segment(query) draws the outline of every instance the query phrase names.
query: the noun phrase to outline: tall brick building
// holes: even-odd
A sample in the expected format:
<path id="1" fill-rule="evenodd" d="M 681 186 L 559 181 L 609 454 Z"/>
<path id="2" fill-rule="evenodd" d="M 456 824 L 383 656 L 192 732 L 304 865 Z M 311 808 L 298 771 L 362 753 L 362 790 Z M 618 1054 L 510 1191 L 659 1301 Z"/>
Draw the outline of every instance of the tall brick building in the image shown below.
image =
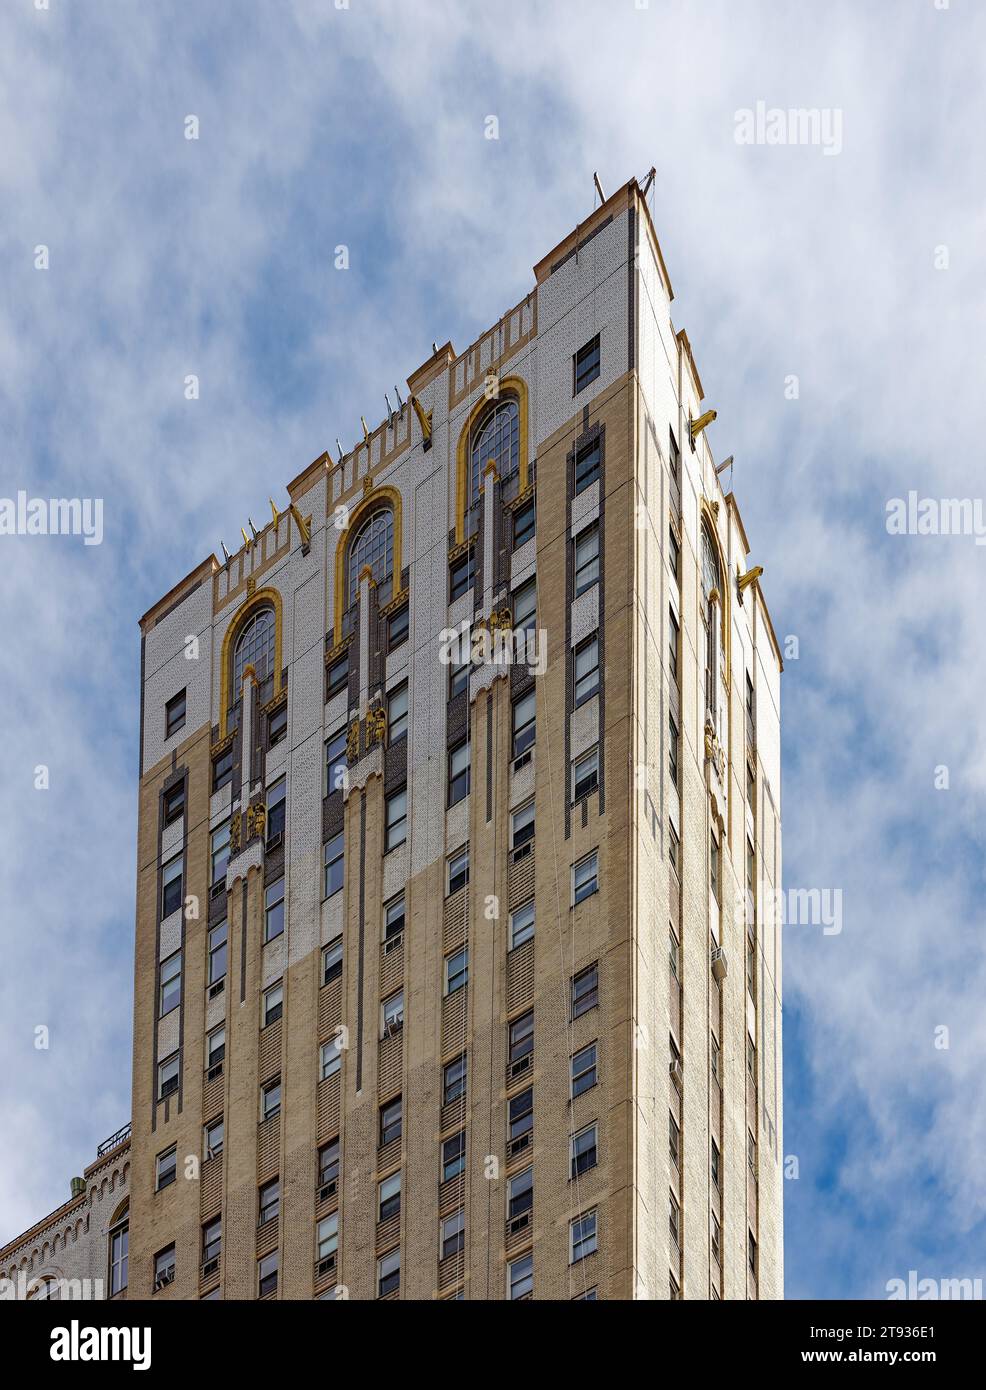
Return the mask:
<path id="1" fill-rule="evenodd" d="M 446 343 L 408 378 L 408 399 L 344 458 L 319 457 L 287 486 L 290 503 L 224 565 L 211 556 L 144 615 L 128 1296 L 167 1298 L 779 1298 L 782 1294 L 780 930 L 762 909 L 780 886 L 779 652 L 734 495 L 723 493 L 707 439 L 702 387 L 687 336 L 670 325 L 671 287 L 642 190 L 631 180 L 537 264 L 531 293 L 461 355 Z M 476 655 L 449 640 L 469 632 Z"/>

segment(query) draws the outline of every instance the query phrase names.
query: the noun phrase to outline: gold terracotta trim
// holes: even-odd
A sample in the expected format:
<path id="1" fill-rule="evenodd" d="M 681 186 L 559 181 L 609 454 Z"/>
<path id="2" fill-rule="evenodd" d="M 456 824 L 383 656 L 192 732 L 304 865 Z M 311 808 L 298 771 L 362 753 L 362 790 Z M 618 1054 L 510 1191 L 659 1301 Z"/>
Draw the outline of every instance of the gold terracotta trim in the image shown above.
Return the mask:
<path id="1" fill-rule="evenodd" d="M 393 573 L 397 584 L 401 584 L 402 566 L 402 498 L 398 489 L 388 486 L 378 486 L 365 494 L 362 500 L 349 511 L 346 527 L 337 529 L 339 533 L 335 555 L 335 578 L 333 646 L 341 645 L 342 618 L 344 610 L 343 597 L 345 569 L 348 552 L 348 539 L 357 523 L 383 504 L 390 504 L 393 514 Z"/>
<path id="2" fill-rule="evenodd" d="M 220 681 L 220 742 L 228 736 L 227 714 L 230 703 L 231 671 L 231 658 L 236 639 L 249 618 L 262 608 L 269 607 L 273 609 L 275 620 L 274 695 L 280 694 L 282 687 L 282 603 L 280 592 L 270 586 L 256 591 L 230 622 L 222 643 Z"/>

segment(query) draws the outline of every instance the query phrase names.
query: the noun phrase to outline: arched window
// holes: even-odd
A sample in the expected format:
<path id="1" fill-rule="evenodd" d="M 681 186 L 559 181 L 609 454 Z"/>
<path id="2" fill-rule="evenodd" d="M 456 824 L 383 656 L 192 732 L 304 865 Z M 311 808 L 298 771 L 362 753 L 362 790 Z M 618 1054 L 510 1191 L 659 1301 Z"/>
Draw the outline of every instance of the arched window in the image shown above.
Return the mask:
<path id="1" fill-rule="evenodd" d="M 706 709 L 715 726 L 717 714 L 717 622 L 716 603 L 713 598 L 713 592 L 718 600 L 722 602 L 721 574 L 716 546 L 704 523 L 701 530 L 701 544 L 703 615 L 706 625 L 706 648 L 705 681 Z"/>
<path id="2" fill-rule="evenodd" d="M 110 1292 L 111 1296 L 121 1292 L 128 1287 L 128 1261 L 129 1229 L 128 1210 L 112 1225 L 109 1235 L 109 1258 Z"/>
<path id="3" fill-rule="evenodd" d="M 258 682 L 262 683 L 272 674 L 275 652 L 275 618 L 272 608 L 264 608 L 259 610 L 250 618 L 237 638 L 233 659 L 233 683 L 231 695 L 234 702 L 240 698 L 244 671 L 248 665 L 253 665 Z"/>
<path id="4" fill-rule="evenodd" d="M 354 603 L 359 590 L 359 577 L 364 567 L 369 566 L 378 590 L 378 602 L 382 606 L 390 600 L 393 586 L 394 530 L 393 511 L 388 507 L 383 507 L 374 512 L 360 525 L 350 544 L 348 560 L 348 607 Z"/>
<path id="5" fill-rule="evenodd" d="M 61 1292 L 59 1283 L 53 1278 L 48 1277 L 36 1282 L 27 1295 L 30 1301 L 51 1301 L 60 1300 Z"/>
<path id="6" fill-rule="evenodd" d="M 470 492 L 467 505 L 471 506 L 479 499 L 479 491 L 487 463 L 492 459 L 502 483 L 519 472 L 520 460 L 519 437 L 519 403 L 514 397 L 505 397 L 497 403 L 489 413 L 481 417 L 471 443 Z"/>

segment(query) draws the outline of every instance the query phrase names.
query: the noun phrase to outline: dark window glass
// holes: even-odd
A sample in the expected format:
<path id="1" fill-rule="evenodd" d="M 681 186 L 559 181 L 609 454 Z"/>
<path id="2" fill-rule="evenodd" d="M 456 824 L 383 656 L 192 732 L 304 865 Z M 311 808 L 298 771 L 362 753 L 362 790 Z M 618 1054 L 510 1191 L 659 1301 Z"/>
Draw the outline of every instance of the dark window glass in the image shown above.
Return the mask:
<path id="1" fill-rule="evenodd" d="M 465 554 L 450 565 L 450 602 L 455 600 L 467 592 L 473 587 L 474 579 L 474 555 L 471 546 Z"/>
<path id="2" fill-rule="evenodd" d="M 515 512 L 513 520 L 513 542 L 514 548 L 519 548 L 535 535 L 536 519 L 535 501 L 532 497 Z"/>
<path id="3" fill-rule="evenodd" d="M 574 394 L 577 394 L 600 375 L 600 339 L 598 334 L 577 351 L 574 357 Z"/>
<path id="4" fill-rule="evenodd" d="M 347 652 L 328 667 L 327 675 L 326 698 L 330 698 L 347 688 L 349 675 L 349 657 Z"/>
<path id="5" fill-rule="evenodd" d="M 232 780 L 233 768 L 233 750 L 232 745 L 213 760 L 213 792 L 220 789 Z"/>
<path id="6" fill-rule="evenodd" d="M 184 727 L 186 719 L 186 692 L 184 689 L 166 702 L 166 737 L 170 737 Z"/>
<path id="7" fill-rule="evenodd" d="M 164 794 L 163 803 L 163 821 L 165 826 L 169 826 L 184 815 L 185 791 L 184 783 L 180 783 Z"/>
<path id="8" fill-rule="evenodd" d="M 575 493 L 578 494 L 587 488 L 599 477 L 600 469 L 600 446 L 598 440 L 585 446 L 577 452 L 575 463 Z"/>

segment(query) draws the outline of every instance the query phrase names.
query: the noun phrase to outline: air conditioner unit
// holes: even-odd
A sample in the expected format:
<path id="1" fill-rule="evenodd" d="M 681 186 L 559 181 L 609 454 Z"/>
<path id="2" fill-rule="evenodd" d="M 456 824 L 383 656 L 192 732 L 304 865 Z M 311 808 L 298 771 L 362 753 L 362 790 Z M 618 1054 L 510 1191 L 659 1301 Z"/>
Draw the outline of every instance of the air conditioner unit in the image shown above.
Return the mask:
<path id="1" fill-rule="evenodd" d="M 156 1277 L 154 1283 L 154 1292 L 157 1292 L 168 1286 L 174 1279 L 174 1271 L 172 1270 Z"/>
<path id="2" fill-rule="evenodd" d="M 207 1079 L 211 1081 L 223 1075 L 224 1065 L 223 1061 L 219 1061 L 209 1068 L 207 1072 Z"/>
<path id="3" fill-rule="evenodd" d="M 514 1235 L 527 1228 L 531 1222 L 532 1212 L 528 1211 L 523 1214 L 514 1218 L 508 1222 L 508 1230 L 510 1235 Z"/>
<path id="4" fill-rule="evenodd" d="M 395 1036 L 401 1032 L 403 1028 L 403 1018 L 391 1019 L 386 1025 L 384 1031 L 385 1037 L 391 1037 Z"/>
<path id="5" fill-rule="evenodd" d="M 209 999 L 215 998 L 224 991 L 225 982 L 225 978 L 213 983 L 209 988 L 208 995 Z"/>
<path id="6" fill-rule="evenodd" d="M 680 1058 L 675 1057 L 671 1059 L 669 1069 L 672 1080 L 680 1087 L 683 1077 L 683 1072 Z"/>
<path id="7" fill-rule="evenodd" d="M 720 947 L 714 947 L 711 953 L 711 967 L 713 976 L 717 982 L 721 982 L 726 978 L 727 972 L 727 958 L 724 948 Z"/>
<path id="8" fill-rule="evenodd" d="M 318 1190 L 318 1198 L 319 1202 L 324 1201 L 336 1194 L 338 1185 L 337 1180 L 333 1180 L 321 1186 Z"/>
<path id="9" fill-rule="evenodd" d="M 533 852 L 534 848 L 534 840 L 532 839 L 510 851 L 511 853 L 512 863 L 519 862 Z"/>
<path id="10" fill-rule="evenodd" d="M 219 1268 L 219 1257 L 216 1257 L 204 1263 L 202 1267 L 201 1274 L 204 1279 L 217 1272 Z"/>
<path id="11" fill-rule="evenodd" d="M 337 1254 L 332 1254 L 319 1261 L 317 1268 L 318 1277 L 322 1277 L 330 1273 L 335 1270 L 337 1261 Z"/>
<path id="12" fill-rule="evenodd" d="M 278 832 L 269 838 L 266 843 L 266 851 L 270 852 L 278 848 L 283 843 L 283 832 Z"/>
<path id="13" fill-rule="evenodd" d="M 530 1146 L 532 1136 L 529 1132 L 509 1142 L 508 1153 L 511 1159 L 516 1157 L 522 1153 Z"/>
<path id="14" fill-rule="evenodd" d="M 210 899 L 215 899 L 217 898 L 226 891 L 226 886 L 225 879 L 222 879 L 212 885 L 210 889 Z"/>
<path id="15" fill-rule="evenodd" d="M 533 1053 L 528 1053 L 523 1057 L 512 1063 L 509 1068 L 509 1075 L 511 1079 L 515 1079 L 523 1074 L 530 1069 L 533 1061 Z"/>
<path id="16" fill-rule="evenodd" d="M 403 931 L 387 939 L 384 944 L 384 954 L 388 954 L 402 945 L 403 939 Z"/>

